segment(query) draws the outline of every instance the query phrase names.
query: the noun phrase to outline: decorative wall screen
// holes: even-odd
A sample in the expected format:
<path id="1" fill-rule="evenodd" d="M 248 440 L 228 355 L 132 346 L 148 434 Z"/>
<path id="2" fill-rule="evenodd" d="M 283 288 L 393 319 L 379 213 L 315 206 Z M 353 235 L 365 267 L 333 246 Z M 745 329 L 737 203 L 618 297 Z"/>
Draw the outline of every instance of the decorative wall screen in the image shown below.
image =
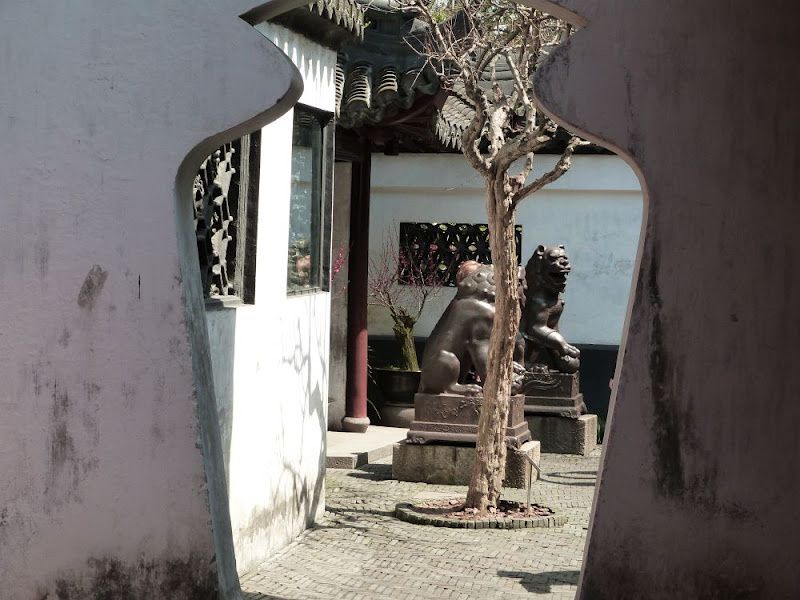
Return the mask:
<path id="1" fill-rule="evenodd" d="M 212 299 L 238 299 L 246 303 L 254 302 L 255 250 L 256 237 L 260 132 L 255 132 L 220 147 L 202 163 L 194 182 L 194 212 L 201 276 L 205 297 Z"/>
<path id="2" fill-rule="evenodd" d="M 399 250 L 413 264 L 422 265 L 435 270 L 443 285 L 456 287 L 456 273 L 460 264 L 467 260 L 474 260 L 486 264 L 491 264 L 488 226 L 484 224 L 450 223 L 420 223 L 402 222 L 399 226 Z M 521 264 L 522 225 L 516 225 L 515 238 L 517 252 L 517 263 Z M 402 261 L 398 280 L 402 284 L 409 284 L 409 277 L 403 273 Z"/>

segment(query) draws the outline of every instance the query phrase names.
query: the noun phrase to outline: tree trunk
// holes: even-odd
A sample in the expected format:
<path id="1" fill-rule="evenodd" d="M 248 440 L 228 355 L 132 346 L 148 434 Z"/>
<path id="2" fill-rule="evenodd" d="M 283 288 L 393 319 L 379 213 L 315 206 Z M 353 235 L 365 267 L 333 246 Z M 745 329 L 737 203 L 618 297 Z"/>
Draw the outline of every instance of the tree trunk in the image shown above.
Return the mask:
<path id="1" fill-rule="evenodd" d="M 416 371 L 420 370 L 414 341 L 413 330 L 415 322 L 411 316 L 407 316 L 399 320 L 395 319 L 393 327 L 393 331 L 400 350 L 400 359 L 398 367 L 403 370 Z"/>
<path id="2" fill-rule="evenodd" d="M 514 215 L 502 192 L 502 184 L 498 185 L 494 179 L 487 178 L 487 208 L 490 244 L 496 290 L 495 304 L 496 312 L 490 340 L 487 376 L 483 386 L 483 403 L 479 419 L 475 459 L 465 506 L 477 509 L 483 513 L 490 507 L 497 506 L 505 473 L 506 448 L 505 434 L 513 375 L 513 353 L 520 316 L 518 293 L 518 275 L 515 238 L 515 220 Z"/>

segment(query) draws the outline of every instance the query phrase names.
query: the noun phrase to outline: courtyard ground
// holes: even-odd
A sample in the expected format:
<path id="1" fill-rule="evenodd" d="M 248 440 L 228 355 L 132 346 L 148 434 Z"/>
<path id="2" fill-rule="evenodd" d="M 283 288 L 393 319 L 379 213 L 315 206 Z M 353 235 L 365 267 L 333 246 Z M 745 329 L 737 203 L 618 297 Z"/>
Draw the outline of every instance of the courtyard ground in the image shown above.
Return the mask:
<path id="1" fill-rule="evenodd" d="M 390 459 L 353 470 L 327 469 L 327 497 L 325 518 L 269 561 L 240 579 L 247 600 L 332 600 L 491 599 L 574 598 L 577 587 L 599 459 L 599 449 L 590 457 L 542 454 L 542 479 L 533 486 L 532 501 L 545 505 L 570 518 L 564 527 L 514 530 L 461 530 L 418 525 L 397 520 L 392 513 L 397 502 L 446 497 L 464 497 L 466 487 L 392 481 Z M 524 501 L 526 490 L 506 490 L 504 497 Z"/>

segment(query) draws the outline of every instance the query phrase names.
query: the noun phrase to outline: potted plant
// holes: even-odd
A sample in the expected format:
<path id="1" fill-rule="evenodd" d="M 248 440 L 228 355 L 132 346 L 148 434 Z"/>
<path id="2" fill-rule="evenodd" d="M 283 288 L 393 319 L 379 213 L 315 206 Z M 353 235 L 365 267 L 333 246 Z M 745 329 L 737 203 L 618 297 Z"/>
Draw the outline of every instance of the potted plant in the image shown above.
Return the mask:
<path id="1" fill-rule="evenodd" d="M 402 427 L 408 427 L 413 417 L 413 399 L 420 382 L 420 369 L 414 341 L 414 328 L 428 300 L 438 295 L 443 285 L 435 258 L 437 248 L 434 243 L 422 248 L 416 240 L 407 240 L 401 244 L 397 245 L 398 233 L 391 230 L 385 235 L 381 252 L 370 261 L 369 285 L 370 304 L 386 309 L 392 319 L 397 351 L 391 365 L 372 369 L 373 378 L 384 399 L 381 415 L 383 425 Z"/>

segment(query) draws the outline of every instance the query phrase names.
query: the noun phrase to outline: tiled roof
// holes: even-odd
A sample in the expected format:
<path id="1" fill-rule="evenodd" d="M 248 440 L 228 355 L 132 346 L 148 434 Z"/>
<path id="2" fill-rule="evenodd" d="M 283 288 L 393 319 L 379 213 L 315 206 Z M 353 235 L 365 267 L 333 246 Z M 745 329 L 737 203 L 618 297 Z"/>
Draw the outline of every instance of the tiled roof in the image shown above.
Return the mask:
<path id="1" fill-rule="evenodd" d="M 433 70 L 416 67 L 405 69 L 395 64 L 376 64 L 364 61 L 347 64 L 340 61 L 336 68 L 336 112 L 339 125 L 346 128 L 357 128 L 366 125 L 377 125 L 386 120 L 412 108 L 417 100 L 424 96 L 433 96 L 439 89 L 439 82 Z"/>
<path id="2" fill-rule="evenodd" d="M 364 10 L 361 5 L 353 0 L 318 0 L 306 6 L 308 10 L 331 21 L 340 27 L 347 30 L 359 40 L 363 40 L 364 32 Z"/>
<path id="3" fill-rule="evenodd" d="M 319 0 L 315 2 L 267 18 L 273 22 L 279 24 L 305 36 L 317 43 L 329 48 L 337 50 L 348 41 L 359 43 L 363 41 L 365 25 L 364 16 L 365 8 L 355 0 Z"/>
<path id="4" fill-rule="evenodd" d="M 412 138 L 427 138 L 438 149 L 439 144 L 451 150 L 461 150 L 462 135 L 475 114 L 474 105 L 466 96 L 463 84 L 457 81 L 443 102 L 440 82 L 435 72 L 414 49 L 426 25 L 402 10 L 393 0 L 358 0 L 366 9 L 365 17 L 370 25 L 363 30 L 364 42 L 350 42 L 340 50 L 336 73 L 336 108 L 337 124 L 346 129 L 365 128 L 369 136 L 374 135 L 376 126 L 384 130 L 379 136 L 385 139 L 393 134 L 387 131 L 392 130 L 397 137 L 408 136 L 411 146 L 415 143 Z M 510 92 L 511 72 L 504 59 L 499 59 L 494 66 L 496 77 L 502 88 Z M 557 151 L 566 144 L 569 135 L 560 130 L 549 150 Z M 487 70 L 484 85 L 489 90 L 491 77 Z M 604 151 L 599 148 L 592 150 L 583 147 L 583 151 Z M 408 134 L 412 124 L 416 128 L 412 134 Z"/>
<path id="5" fill-rule="evenodd" d="M 457 83 L 443 103 L 438 99 L 438 110 L 431 101 L 424 107 L 419 100 L 438 94 L 441 87 L 437 74 L 414 49 L 426 25 L 410 15 L 399 10 L 389 1 L 379 6 L 374 1 L 367 5 L 366 19 L 371 23 L 366 29 L 363 43 L 348 44 L 340 53 L 336 74 L 336 112 L 339 125 L 350 130 L 366 126 L 392 125 L 392 121 L 415 108 L 414 119 L 429 130 L 445 148 L 460 150 L 462 134 L 474 115 L 474 106 L 467 98 L 462 84 Z M 496 76 L 504 87 L 510 85 L 510 72 L 505 62 L 496 65 Z"/>
<path id="6" fill-rule="evenodd" d="M 379 125 L 384 121 L 408 111 L 423 96 L 432 96 L 440 90 L 440 83 L 432 69 L 411 68 L 403 71 L 396 65 L 390 64 L 377 65 L 367 62 L 345 64 L 340 58 L 336 69 L 336 113 L 339 125 L 346 128 L 356 128 L 368 125 Z M 431 127 L 439 141 L 447 148 L 460 150 L 462 135 L 475 114 L 474 104 L 467 98 L 462 84 L 458 81 L 439 110 L 431 111 Z"/>
<path id="7" fill-rule="evenodd" d="M 444 146 L 453 149 L 461 149 L 463 132 L 467 128 L 475 113 L 474 104 L 467 98 L 462 85 L 457 85 L 451 91 L 442 108 L 436 115 L 435 129 L 437 137 Z"/>
<path id="8" fill-rule="evenodd" d="M 425 68 L 425 59 L 411 48 L 424 25 L 392 0 L 359 0 L 364 7 L 369 26 L 365 28 L 363 41 L 349 43 L 340 51 L 336 74 L 336 111 L 339 125 L 345 128 L 358 128 L 366 126 L 384 125 L 415 107 L 420 99 L 436 94 L 439 89 L 438 78 L 430 67 Z"/>

